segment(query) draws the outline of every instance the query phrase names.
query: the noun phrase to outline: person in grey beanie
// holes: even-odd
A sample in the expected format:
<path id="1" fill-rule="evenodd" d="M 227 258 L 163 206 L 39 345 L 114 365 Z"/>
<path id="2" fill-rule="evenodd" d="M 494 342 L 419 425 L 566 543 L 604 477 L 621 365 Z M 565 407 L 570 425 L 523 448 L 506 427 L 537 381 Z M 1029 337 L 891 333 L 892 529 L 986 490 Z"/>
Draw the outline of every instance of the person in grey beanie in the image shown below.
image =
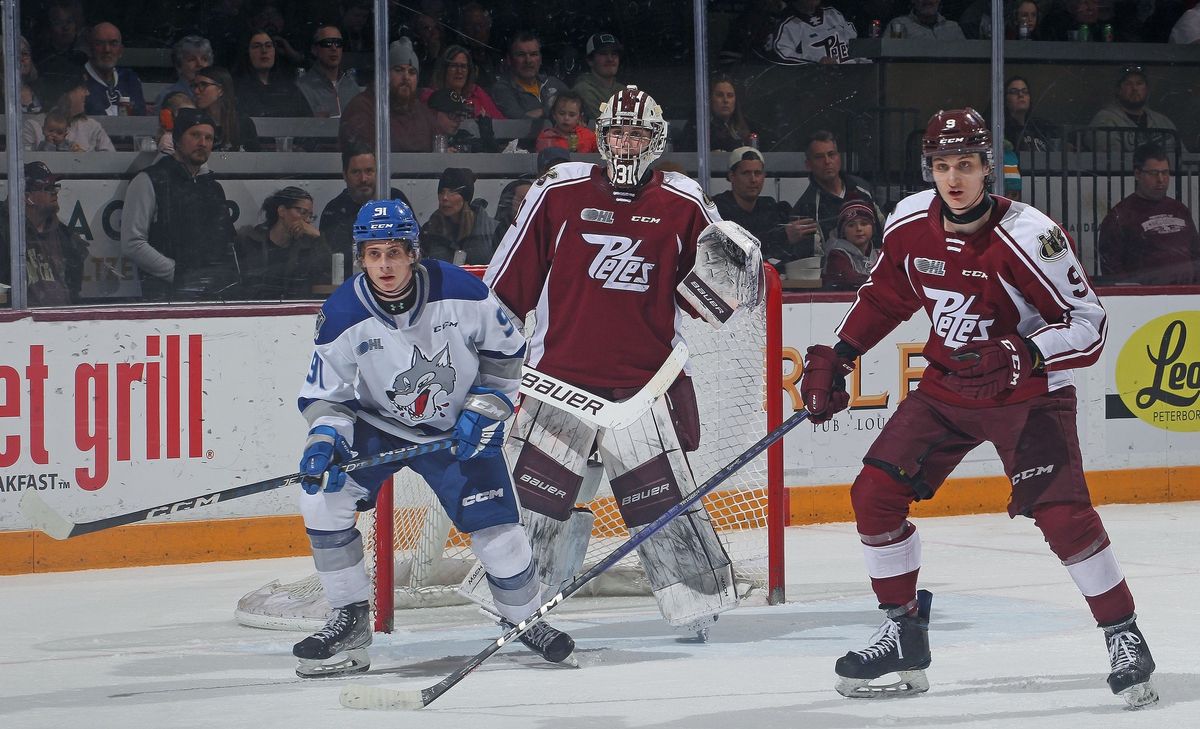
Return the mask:
<path id="1" fill-rule="evenodd" d="M 433 139 L 435 132 L 435 114 L 417 97 L 417 80 L 419 72 L 419 60 L 410 39 L 402 37 L 389 45 L 389 116 L 391 152 L 433 152 Z M 339 129 L 339 143 L 343 149 L 355 144 L 373 147 L 375 139 L 375 94 L 372 86 L 353 99 L 345 109 Z"/>

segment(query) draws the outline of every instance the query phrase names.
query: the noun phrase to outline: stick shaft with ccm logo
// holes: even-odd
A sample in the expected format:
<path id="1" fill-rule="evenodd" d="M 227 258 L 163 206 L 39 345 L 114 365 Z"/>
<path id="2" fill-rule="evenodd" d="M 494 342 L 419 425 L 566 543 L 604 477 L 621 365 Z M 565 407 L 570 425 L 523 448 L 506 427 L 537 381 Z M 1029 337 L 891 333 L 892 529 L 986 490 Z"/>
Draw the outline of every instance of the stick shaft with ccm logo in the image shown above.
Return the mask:
<path id="1" fill-rule="evenodd" d="M 362 709 L 419 709 L 427 706 L 449 690 L 505 645 L 512 642 L 570 596 L 632 552 L 643 542 L 677 516 L 695 506 L 707 494 L 723 483 L 809 416 L 808 410 L 799 410 L 717 472 L 685 499 L 665 512 L 634 535 L 544 604 L 533 614 L 506 632 L 451 674 L 435 685 L 419 690 L 398 690 L 369 685 L 351 684 L 341 689 L 340 702 L 344 707 Z"/>
<path id="2" fill-rule="evenodd" d="M 186 498 L 158 506 L 111 516 L 88 522 L 72 522 L 53 509 L 33 490 L 26 490 L 20 502 L 21 510 L 34 527 L 56 539 L 63 540 L 120 526 L 146 521 L 150 519 L 238 498 L 299 484 L 302 475 L 298 473 L 234 487 L 224 490 Z M 349 472 L 386 463 L 401 461 L 452 447 L 456 441 L 452 439 L 443 439 L 384 452 L 373 456 L 355 459 L 341 465 L 342 471 Z"/>

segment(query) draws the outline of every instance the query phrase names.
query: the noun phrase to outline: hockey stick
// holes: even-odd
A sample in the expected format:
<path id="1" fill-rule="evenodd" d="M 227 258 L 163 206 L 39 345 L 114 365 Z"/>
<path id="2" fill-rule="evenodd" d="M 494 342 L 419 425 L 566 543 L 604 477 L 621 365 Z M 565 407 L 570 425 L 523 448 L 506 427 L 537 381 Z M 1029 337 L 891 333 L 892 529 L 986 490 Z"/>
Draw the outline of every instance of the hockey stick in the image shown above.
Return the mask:
<path id="1" fill-rule="evenodd" d="M 449 690 L 477 668 L 488 658 L 505 645 L 513 641 L 587 583 L 614 565 L 679 514 L 691 508 L 710 492 L 759 455 L 793 428 L 808 417 L 808 410 L 800 410 L 786 420 L 717 472 L 685 499 L 661 515 L 618 547 L 600 562 L 578 577 L 530 616 L 506 632 L 452 673 L 437 684 L 420 690 L 399 690 L 367 685 L 349 684 L 342 689 L 339 703 L 348 708 L 371 709 L 419 709 L 427 706 Z"/>
<path id="2" fill-rule="evenodd" d="M 154 507 L 112 516 L 88 522 L 72 522 L 54 510 L 33 490 L 24 491 L 19 507 L 35 528 L 58 540 L 63 540 L 124 525 L 146 521 L 153 518 L 298 484 L 302 474 L 293 474 L 230 488 L 225 490 L 187 498 Z M 452 439 L 444 439 L 383 452 L 374 456 L 355 459 L 342 465 L 342 470 L 347 472 L 392 462 L 406 460 L 425 454 L 450 448 L 456 441 Z"/>
<path id="3" fill-rule="evenodd" d="M 674 348 L 663 364 L 640 391 L 631 397 L 619 402 L 610 401 L 527 366 L 523 367 L 520 392 L 526 396 L 553 405 L 602 428 L 621 429 L 635 423 L 674 382 L 689 357 L 686 345 L 681 340 Z"/>

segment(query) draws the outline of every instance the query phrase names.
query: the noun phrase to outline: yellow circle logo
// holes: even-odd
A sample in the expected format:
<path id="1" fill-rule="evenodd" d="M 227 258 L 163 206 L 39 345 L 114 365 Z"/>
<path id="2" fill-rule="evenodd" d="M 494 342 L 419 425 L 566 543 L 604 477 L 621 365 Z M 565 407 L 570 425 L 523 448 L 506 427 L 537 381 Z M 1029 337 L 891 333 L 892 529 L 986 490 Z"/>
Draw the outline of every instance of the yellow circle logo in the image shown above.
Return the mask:
<path id="1" fill-rule="evenodd" d="M 1157 318 L 1139 328 L 1126 342 L 1117 359 L 1116 380 L 1119 395 L 1126 406 L 1136 417 L 1153 426 L 1172 431 L 1200 431 L 1200 317 L 1200 311 L 1187 311 L 1174 313 Z"/>

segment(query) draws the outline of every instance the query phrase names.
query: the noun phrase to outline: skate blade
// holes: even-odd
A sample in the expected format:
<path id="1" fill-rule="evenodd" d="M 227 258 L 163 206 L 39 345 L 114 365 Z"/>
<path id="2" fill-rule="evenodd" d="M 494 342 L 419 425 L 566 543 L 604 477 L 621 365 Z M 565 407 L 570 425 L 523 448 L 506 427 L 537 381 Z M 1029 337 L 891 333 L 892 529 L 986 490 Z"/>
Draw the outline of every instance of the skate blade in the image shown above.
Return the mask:
<path id="1" fill-rule="evenodd" d="M 870 684 L 871 679 L 859 679 L 844 677 L 839 677 L 835 690 L 844 697 L 873 699 L 911 696 L 928 691 L 929 687 L 928 680 L 923 669 L 897 672 L 898 680 L 892 683 L 884 684 Z"/>
<path id="2" fill-rule="evenodd" d="M 364 672 L 370 668 L 370 659 L 365 649 L 354 649 L 345 652 L 345 658 L 331 662 L 325 662 L 319 659 L 299 659 L 299 664 L 295 673 L 302 678 L 325 678 L 341 676 Z"/>
<path id="3" fill-rule="evenodd" d="M 353 684 L 343 687 L 339 697 L 340 704 L 345 708 L 372 710 L 415 710 L 423 708 L 426 704 L 421 691 L 401 690 L 390 689 L 382 687 Z"/>
<path id="4" fill-rule="evenodd" d="M 1159 699 L 1157 692 L 1150 682 L 1146 682 L 1134 685 L 1120 692 L 1120 696 L 1124 699 L 1130 709 L 1134 710 L 1139 709 L 1156 704 Z"/>

